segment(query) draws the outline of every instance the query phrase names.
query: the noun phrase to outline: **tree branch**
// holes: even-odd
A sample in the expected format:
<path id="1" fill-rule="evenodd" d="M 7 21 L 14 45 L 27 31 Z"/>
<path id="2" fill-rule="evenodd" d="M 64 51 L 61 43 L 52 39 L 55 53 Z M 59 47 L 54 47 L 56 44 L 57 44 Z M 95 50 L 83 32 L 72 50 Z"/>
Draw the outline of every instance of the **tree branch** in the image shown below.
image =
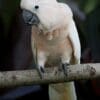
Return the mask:
<path id="1" fill-rule="evenodd" d="M 67 67 L 66 68 L 66 72 L 69 74 L 65 75 L 63 72 L 63 71 L 58 70 L 58 68 L 57 67 L 51 68 L 46 68 L 46 74 L 45 72 L 44 77 L 42 80 L 39 76 L 38 72 L 35 70 L 30 70 L 16 71 L 12 71 L 0 72 L 0 88 L 8 87 L 21 86 L 29 85 L 40 84 L 48 84 L 53 83 L 66 82 L 76 80 L 91 79 L 96 78 L 100 78 L 100 63 L 95 63 L 97 64 L 85 64 L 75 65 L 71 65 Z"/>

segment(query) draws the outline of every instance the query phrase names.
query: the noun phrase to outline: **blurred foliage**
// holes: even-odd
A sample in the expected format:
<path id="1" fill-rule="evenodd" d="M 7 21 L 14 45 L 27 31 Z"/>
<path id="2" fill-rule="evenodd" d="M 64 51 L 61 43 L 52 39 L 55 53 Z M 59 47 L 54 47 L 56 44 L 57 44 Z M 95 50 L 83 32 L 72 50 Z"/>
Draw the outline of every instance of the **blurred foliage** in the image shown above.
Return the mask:
<path id="1" fill-rule="evenodd" d="M 100 1 L 98 0 L 76 0 L 79 1 L 80 8 L 81 7 L 84 11 L 84 12 L 88 14 L 89 13 L 93 11 L 100 3 Z"/>
<path id="2" fill-rule="evenodd" d="M 91 48 L 93 60 L 96 62 L 100 62 L 100 44 L 99 46 L 100 42 L 100 5 L 96 6 L 96 7 L 91 13 L 87 15 L 87 20 L 86 18 L 84 29 L 86 34 L 85 35 L 87 36 L 85 37 L 90 48 Z"/>
<path id="3" fill-rule="evenodd" d="M 17 8 L 19 7 L 19 2 L 21 1 L 17 0 L 0 0 L 0 15 L 3 21 L 5 30 L 5 35 L 7 35 L 11 24 L 11 22 L 15 13 Z"/>

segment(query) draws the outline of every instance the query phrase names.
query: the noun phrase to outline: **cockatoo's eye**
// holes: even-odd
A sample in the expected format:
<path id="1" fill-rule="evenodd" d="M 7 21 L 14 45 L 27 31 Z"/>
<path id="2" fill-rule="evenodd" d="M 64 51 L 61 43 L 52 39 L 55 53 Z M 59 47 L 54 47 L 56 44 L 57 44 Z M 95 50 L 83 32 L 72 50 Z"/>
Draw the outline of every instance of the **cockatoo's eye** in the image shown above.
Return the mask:
<path id="1" fill-rule="evenodd" d="M 37 5 L 35 5 L 35 9 L 39 9 L 39 6 Z"/>

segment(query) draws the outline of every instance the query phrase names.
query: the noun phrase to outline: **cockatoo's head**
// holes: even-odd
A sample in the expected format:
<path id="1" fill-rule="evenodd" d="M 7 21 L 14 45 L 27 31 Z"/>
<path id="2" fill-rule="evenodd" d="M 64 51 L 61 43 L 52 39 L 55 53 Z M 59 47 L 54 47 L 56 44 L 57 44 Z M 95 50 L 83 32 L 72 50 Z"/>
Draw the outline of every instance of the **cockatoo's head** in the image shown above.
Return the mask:
<path id="1" fill-rule="evenodd" d="M 51 29 L 55 26 L 59 25 L 61 22 L 63 18 L 64 20 L 64 17 L 66 16 L 62 15 L 62 11 L 60 11 L 61 7 L 60 9 L 59 4 L 56 0 L 21 0 L 21 7 L 23 10 L 23 15 L 25 22 L 32 25 L 36 25 L 38 27 L 43 30 L 47 30 Z"/>

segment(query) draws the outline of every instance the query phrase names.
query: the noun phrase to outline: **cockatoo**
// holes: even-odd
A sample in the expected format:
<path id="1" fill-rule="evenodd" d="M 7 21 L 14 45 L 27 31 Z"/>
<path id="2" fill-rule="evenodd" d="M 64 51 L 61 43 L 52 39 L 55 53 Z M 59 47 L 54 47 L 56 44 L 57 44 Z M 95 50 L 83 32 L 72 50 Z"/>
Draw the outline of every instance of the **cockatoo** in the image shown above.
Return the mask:
<path id="1" fill-rule="evenodd" d="M 32 52 L 33 52 L 36 64 L 41 77 L 43 78 L 43 74 L 45 73 L 45 66 L 52 66 L 61 64 L 63 70 L 66 75 L 68 74 L 64 71 L 64 67 L 65 67 L 69 64 L 79 64 L 80 62 L 81 51 L 80 42 L 78 34 L 75 23 L 73 19 L 73 14 L 69 6 L 66 4 L 58 2 L 55 0 L 21 0 L 21 4 L 20 5 L 23 11 L 23 17 L 26 23 L 32 25 L 32 33 L 31 38 Z M 75 100 L 77 99 L 74 85 L 74 82 L 67 82 L 69 83 L 50 84 L 49 87 L 49 92 L 50 100 Z M 53 95 L 55 92 L 55 96 Z"/>

